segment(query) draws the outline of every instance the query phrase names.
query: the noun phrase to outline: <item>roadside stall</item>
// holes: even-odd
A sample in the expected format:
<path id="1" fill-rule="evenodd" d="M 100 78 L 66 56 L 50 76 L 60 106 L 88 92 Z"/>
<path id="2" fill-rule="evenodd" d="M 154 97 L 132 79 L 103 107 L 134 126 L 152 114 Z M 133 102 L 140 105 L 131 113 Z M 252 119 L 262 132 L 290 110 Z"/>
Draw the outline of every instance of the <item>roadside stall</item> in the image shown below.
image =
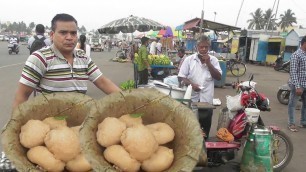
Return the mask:
<path id="1" fill-rule="evenodd" d="M 238 54 L 241 60 L 245 62 L 250 60 L 251 61 L 256 61 L 265 62 L 266 60 L 267 49 L 268 43 L 268 38 L 273 35 L 275 36 L 279 35 L 279 32 L 268 31 L 260 30 L 249 30 L 243 29 L 245 30 L 242 30 L 239 38 L 238 49 Z"/>
<path id="2" fill-rule="evenodd" d="M 284 50 L 285 46 L 285 40 L 284 38 L 279 36 L 274 36 L 276 37 L 270 37 L 268 40 L 268 50 L 266 58 L 266 62 L 269 64 L 271 64 L 275 62 L 277 58 L 281 53 Z"/>
<path id="3" fill-rule="evenodd" d="M 285 39 L 285 48 L 283 56 L 283 61 L 289 61 L 292 54 L 294 52 L 299 48 L 300 42 L 302 38 L 302 37 L 306 35 L 306 29 L 292 29 L 287 35 Z"/>
<path id="4" fill-rule="evenodd" d="M 269 36 L 267 35 L 260 35 L 257 47 L 257 56 L 256 61 L 265 62 L 266 60 L 266 58 L 268 50 L 268 42 Z M 256 46 L 255 43 L 254 45 Z"/>

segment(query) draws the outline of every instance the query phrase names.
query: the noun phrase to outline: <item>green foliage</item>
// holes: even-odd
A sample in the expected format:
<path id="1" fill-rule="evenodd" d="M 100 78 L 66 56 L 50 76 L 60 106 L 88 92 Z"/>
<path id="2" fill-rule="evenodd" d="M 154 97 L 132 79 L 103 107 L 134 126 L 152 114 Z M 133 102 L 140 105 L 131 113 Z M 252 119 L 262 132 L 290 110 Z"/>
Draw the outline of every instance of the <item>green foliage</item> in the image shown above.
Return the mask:
<path id="1" fill-rule="evenodd" d="M 138 113 L 140 114 L 130 114 L 131 117 L 136 118 L 142 117 L 144 114 L 142 113 Z"/>
<path id="2" fill-rule="evenodd" d="M 252 17 L 251 19 L 247 20 L 248 24 L 249 22 L 248 29 L 251 29 L 262 30 L 260 29 L 276 30 L 279 25 L 284 32 L 286 27 L 292 26 L 293 23 L 297 23 L 296 17 L 294 17 L 295 13 L 290 9 L 289 9 L 282 14 L 281 13 L 279 19 L 280 21 L 278 23 L 275 15 L 271 9 L 269 9 L 264 12 L 263 12 L 261 8 L 257 8 L 255 12 L 250 13 L 250 14 Z"/>
<path id="3" fill-rule="evenodd" d="M 59 120 L 64 120 L 68 118 L 68 116 L 67 115 L 64 115 L 60 116 L 55 116 L 54 119 Z"/>
<path id="4" fill-rule="evenodd" d="M 123 90 L 130 90 L 135 88 L 135 81 L 133 80 L 129 80 L 127 81 L 126 81 L 120 84 L 120 88 Z"/>

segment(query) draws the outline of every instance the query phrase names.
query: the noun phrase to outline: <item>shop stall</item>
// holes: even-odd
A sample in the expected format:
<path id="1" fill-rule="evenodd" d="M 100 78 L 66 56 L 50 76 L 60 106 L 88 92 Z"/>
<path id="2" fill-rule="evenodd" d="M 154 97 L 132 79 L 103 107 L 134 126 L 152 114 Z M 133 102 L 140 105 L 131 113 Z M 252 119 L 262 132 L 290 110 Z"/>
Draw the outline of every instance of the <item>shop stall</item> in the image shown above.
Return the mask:
<path id="1" fill-rule="evenodd" d="M 242 30 L 239 38 L 238 49 L 238 53 L 241 60 L 245 62 L 248 61 L 255 61 L 264 62 L 267 60 L 266 59 L 268 40 L 269 37 L 274 35 L 275 36 L 279 35 L 279 32 L 272 31 L 256 30 L 248 30 L 244 29 L 246 30 Z"/>
<path id="2" fill-rule="evenodd" d="M 287 35 L 285 39 L 285 48 L 283 56 L 283 60 L 286 61 L 290 60 L 290 58 L 293 52 L 295 52 L 298 48 L 300 44 L 300 39 L 301 41 L 302 37 L 306 35 L 306 29 L 292 29 Z"/>
<path id="3" fill-rule="evenodd" d="M 284 51 L 285 45 L 285 39 L 283 37 L 277 36 L 273 36 L 275 37 L 270 37 L 268 40 L 268 50 L 266 58 L 266 61 L 269 65 L 270 64 L 274 63 L 279 55 L 281 55 L 282 51 Z"/>

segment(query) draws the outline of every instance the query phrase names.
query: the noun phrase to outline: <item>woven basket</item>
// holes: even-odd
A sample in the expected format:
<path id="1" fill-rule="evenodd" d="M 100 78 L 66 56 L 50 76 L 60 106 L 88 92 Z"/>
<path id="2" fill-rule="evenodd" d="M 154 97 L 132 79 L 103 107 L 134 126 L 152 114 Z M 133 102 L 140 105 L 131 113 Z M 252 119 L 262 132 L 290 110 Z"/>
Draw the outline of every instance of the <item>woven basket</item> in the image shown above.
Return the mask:
<path id="1" fill-rule="evenodd" d="M 120 117 L 121 115 L 135 113 L 145 113 L 142 117 L 144 124 L 148 124 L 158 122 L 164 122 L 170 125 L 175 130 L 175 138 L 168 146 L 173 149 L 175 158 L 171 167 L 166 171 L 185 172 L 189 172 L 193 170 L 199 159 L 203 144 L 203 139 L 201 135 L 199 123 L 191 110 L 185 106 L 166 95 L 154 89 L 145 89 L 140 89 L 117 93 L 112 94 L 107 96 L 102 99 L 97 101 L 97 113 L 89 113 L 84 122 L 80 130 L 80 138 L 82 150 L 86 158 L 91 164 L 94 171 L 113 172 L 117 171 L 103 158 L 103 152 L 105 149 L 97 143 L 96 132 L 97 132 L 98 124 L 102 122 L 106 117 Z"/>
<path id="2" fill-rule="evenodd" d="M 75 93 L 53 93 L 55 94 L 44 95 L 46 96 L 41 95 L 27 101 L 18 106 L 13 112 L 11 118 L 2 131 L 1 138 L 2 145 L 6 155 L 9 159 L 15 166 L 18 171 L 22 172 L 29 171 L 33 172 L 40 171 L 37 167 L 28 160 L 26 156 L 27 149 L 20 144 L 19 137 L 20 132 L 22 127 L 28 120 L 33 119 L 38 120 L 42 120 L 48 117 L 55 116 L 68 116 L 67 121 L 68 126 L 74 126 L 81 125 L 85 118 L 87 114 L 92 113 L 89 111 L 95 111 L 95 107 L 93 99 L 83 94 Z"/>

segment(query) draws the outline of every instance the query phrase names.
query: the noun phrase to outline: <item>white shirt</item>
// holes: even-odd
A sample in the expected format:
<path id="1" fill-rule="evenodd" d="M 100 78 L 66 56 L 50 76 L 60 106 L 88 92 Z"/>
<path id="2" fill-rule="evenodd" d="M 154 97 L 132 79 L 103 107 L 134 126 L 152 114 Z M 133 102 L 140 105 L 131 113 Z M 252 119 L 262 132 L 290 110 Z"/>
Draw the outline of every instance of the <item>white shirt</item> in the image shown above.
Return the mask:
<path id="1" fill-rule="evenodd" d="M 28 48 L 30 48 L 35 40 L 34 36 L 33 35 L 30 39 L 29 37 L 28 44 Z M 48 38 L 47 37 L 44 41 L 44 42 L 46 46 L 50 46 L 52 44 L 50 39 Z M 38 39 L 41 39 L 43 36 L 44 35 L 37 35 Z"/>
<path id="2" fill-rule="evenodd" d="M 156 45 L 157 53 L 158 55 L 162 53 L 162 45 L 159 41 Z"/>
<path id="3" fill-rule="evenodd" d="M 11 44 L 17 44 L 17 38 L 13 37 L 15 38 L 10 38 L 10 40 L 9 40 Z"/>
<path id="4" fill-rule="evenodd" d="M 89 45 L 85 43 L 85 53 L 89 58 L 90 56 L 91 49 L 90 45 Z M 77 49 L 80 49 L 80 43 L 78 42 L 76 46 Z"/>
<path id="5" fill-rule="evenodd" d="M 90 45 L 86 44 L 86 49 L 85 47 L 86 51 L 86 54 L 89 58 L 90 56 L 91 49 Z"/>
<path id="6" fill-rule="evenodd" d="M 186 57 L 181 66 L 178 76 L 181 77 L 189 79 L 192 82 L 199 85 L 204 87 L 201 91 L 197 92 L 193 91 L 192 92 L 191 100 L 194 102 L 207 102 L 211 104 L 213 103 L 214 91 L 214 80 L 210 73 L 210 72 L 206 64 L 202 64 L 200 60 L 197 56 L 197 53 L 193 54 L 193 55 Z M 211 64 L 220 72 L 221 75 L 222 71 L 217 58 L 213 56 L 209 55 L 210 57 Z"/>
<path id="7" fill-rule="evenodd" d="M 158 44 L 154 41 L 153 41 L 150 46 L 150 54 L 151 54 L 155 55 L 156 53 L 156 44 Z"/>

